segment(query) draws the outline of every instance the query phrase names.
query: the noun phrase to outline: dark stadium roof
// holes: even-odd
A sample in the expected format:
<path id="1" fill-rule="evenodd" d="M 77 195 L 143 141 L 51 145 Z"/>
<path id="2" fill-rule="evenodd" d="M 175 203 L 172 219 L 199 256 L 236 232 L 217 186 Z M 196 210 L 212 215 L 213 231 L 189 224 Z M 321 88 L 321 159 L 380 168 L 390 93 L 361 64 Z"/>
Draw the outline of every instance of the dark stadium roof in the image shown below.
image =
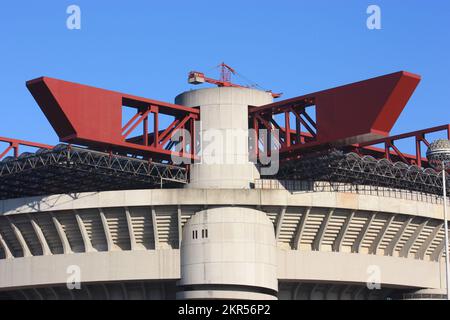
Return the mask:
<path id="1" fill-rule="evenodd" d="M 33 196 L 99 191 L 155 188 L 181 186 L 187 182 L 187 174 L 185 168 L 164 164 L 151 162 L 135 158 L 105 153 L 64 145 L 60 145 L 51 150 L 40 150 L 35 153 L 24 153 L 16 159 L 9 157 L 0 162 L 0 199 L 6 199 Z"/>
<path id="2" fill-rule="evenodd" d="M 148 161 L 137 158 L 95 151 L 67 145 L 60 145 L 50 150 L 42 149 L 35 153 L 24 153 L 17 158 L 9 157 L 0 162 L 0 200 L 33 196 L 42 196 L 54 194 L 71 194 L 83 192 L 181 187 L 188 182 L 187 168 Z M 276 178 L 284 180 L 320 181 L 341 182 L 362 185 L 368 185 L 408 190 L 434 194 L 442 194 L 442 179 L 433 169 L 423 169 L 400 162 L 394 163 L 384 159 L 378 160 L 370 156 L 360 156 L 354 153 L 344 153 L 340 151 L 329 151 L 329 152 L 311 156 L 281 164 Z"/>
<path id="3" fill-rule="evenodd" d="M 319 155 L 313 155 L 296 161 L 292 161 L 281 165 L 277 178 L 280 179 L 306 180 L 340 182 L 361 185 L 366 185 L 400 189 L 433 194 L 442 194 L 442 178 L 437 172 L 430 168 L 425 169 L 414 165 L 409 165 L 402 162 L 392 162 L 386 159 L 376 159 L 371 156 L 363 156 L 353 153 L 344 153 L 341 151 L 335 150 Z"/>

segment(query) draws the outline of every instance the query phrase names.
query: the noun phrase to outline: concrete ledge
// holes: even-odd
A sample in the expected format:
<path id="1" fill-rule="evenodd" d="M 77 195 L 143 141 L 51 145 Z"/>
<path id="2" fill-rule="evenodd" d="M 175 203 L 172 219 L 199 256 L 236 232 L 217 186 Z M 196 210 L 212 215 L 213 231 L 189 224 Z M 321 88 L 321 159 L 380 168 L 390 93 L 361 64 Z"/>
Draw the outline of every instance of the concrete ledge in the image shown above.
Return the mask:
<path id="1" fill-rule="evenodd" d="M 169 250 L 97 252 L 61 255 L 44 256 L 10 259 L 0 261 L 0 289 L 5 290 L 17 289 L 26 287 L 60 285 L 65 284 L 70 275 L 66 269 L 73 264 L 81 268 L 81 283 L 124 281 L 155 280 L 178 280 L 180 276 L 180 252 L 176 249 Z M 393 257 L 347 253 L 295 251 L 278 249 L 278 269 L 277 276 L 280 282 L 300 282 L 358 284 L 364 285 L 372 279 L 373 271 L 369 267 L 374 266 L 379 268 L 382 286 L 397 288 L 419 288 L 442 289 L 444 285 L 445 268 L 441 263 Z"/>
<path id="2" fill-rule="evenodd" d="M 89 253 L 43 256 L 0 260 L 0 289 L 12 289 L 29 286 L 52 285 L 66 284 L 71 274 L 67 273 L 67 267 L 74 265 L 80 267 L 81 275 L 81 283 L 120 281 L 153 280 L 167 280 L 180 278 L 180 269 L 179 250 L 160 250 L 144 251 L 136 251 L 94 252 Z"/>
<path id="3" fill-rule="evenodd" d="M 441 263 L 385 256 L 345 253 L 326 252 L 314 251 L 302 251 L 284 250 L 280 249 L 278 252 L 278 279 L 282 281 L 295 281 L 335 283 L 342 283 L 365 284 L 372 281 L 376 277 L 379 269 L 380 282 L 383 286 L 409 288 L 431 288 L 438 289 L 444 287 L 445 271 L 444 267 Z"/>
<path id="4" fill-rule="evenodd" d="M 285 190 L 253 190 L 175 189 L 133 190 L 84 193 L 73 195 L 55 195 L 44 197 L 25 198 L 0 201 L 0 214 L 6 215 L 13 214 L 95 208 L 104 207 L 140 206 L 193 205 L 232 205 L 271 206 L 307 206 L 345 209 L 404 214 L 429 218 L 442 219 L 442 206 L 435 204 L 417 201 L 350 193 L 326 192 L 305 192 L 291 193 Z"/>

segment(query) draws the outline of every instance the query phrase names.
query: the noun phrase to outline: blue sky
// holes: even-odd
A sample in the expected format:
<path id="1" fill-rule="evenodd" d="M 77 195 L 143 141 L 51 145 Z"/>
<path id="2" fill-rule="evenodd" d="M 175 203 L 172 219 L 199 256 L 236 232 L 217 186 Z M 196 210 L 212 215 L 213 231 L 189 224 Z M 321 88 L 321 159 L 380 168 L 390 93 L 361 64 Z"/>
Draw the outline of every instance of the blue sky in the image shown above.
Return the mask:
<path id="1" fill-rule="evenodd" d="M 214 66 L 224 61 L 236 68 L 239 72 L 262 86 L 284 94 L 284 99 L 295 96 L 405 69 L 423 76 L 422 82 L 393 130 L 394 134 L 450 123 L 450 61 L 449 57 L 450 45 L 448 16 L 450 12 L 450 2 L 442 0 L 429 1 L 417 0 L 325 0 L 303 1 L 286 0 L 270 1 L 262 0 L 132 1 L 81 0 L 65 1 L 31 1 L 17 0 L 3 3 L 0 7 L 0 31 L 1 41 L 0 68 L 1 120 L 0 135 L 53 144 L 57 144 L 57 137 L 24 85 L 25 81 L 44 75 L 171 102 L 177 94 L 190 88 L 186 80 L 189 70 L 209 71 L 212 76 L 217 76 Z M 366 25 L 366 10 L 369 4 L 378 4 L 382 11 L 382 30 L 367 30 Z M 66 8 L 72 4 L 80 5 L 82 15 L 82 30 L 68 30 L 66 26 Z"/>

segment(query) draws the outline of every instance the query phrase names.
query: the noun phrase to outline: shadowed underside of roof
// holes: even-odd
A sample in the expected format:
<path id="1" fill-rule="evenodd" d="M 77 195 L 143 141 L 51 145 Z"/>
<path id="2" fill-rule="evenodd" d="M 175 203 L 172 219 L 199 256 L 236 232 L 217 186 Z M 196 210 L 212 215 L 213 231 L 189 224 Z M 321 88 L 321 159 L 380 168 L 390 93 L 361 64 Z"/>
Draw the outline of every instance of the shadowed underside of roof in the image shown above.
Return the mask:
<path id="1" fill-rule="evenodd" d="M 62 145 L 51 150 L 42 150 L 32 154 L 24 154 L 17 159 L 7 158 L 0 163 L 0 199 L 4 199 L 55 194 L 63 194 L 85 192 L 117 190 L 140 189 L 181 186 L 187 182 L 187 176 L 185 168 L 146 161 L 144 160 Z"/>

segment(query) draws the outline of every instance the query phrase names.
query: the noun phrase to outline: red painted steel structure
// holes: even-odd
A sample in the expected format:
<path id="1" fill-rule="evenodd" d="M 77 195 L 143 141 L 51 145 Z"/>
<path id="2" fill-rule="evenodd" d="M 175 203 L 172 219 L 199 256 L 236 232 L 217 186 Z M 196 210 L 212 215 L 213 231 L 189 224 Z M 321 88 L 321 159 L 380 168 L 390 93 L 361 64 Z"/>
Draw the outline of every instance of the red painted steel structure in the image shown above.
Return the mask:
<path id="1" fill-rule="evenodd" d="M 200 84 L 205 82 L 216 85 L 220 87 L 229 87 L 244 88 L 248 88 L 248 86 L 239 85 L 231 82 L 231 75 L 237 72 L 231 67 L 223 62 L 219 66 L 221 71 L 220 76 L 220 80 L 213 79 L 205 76 L 204 72 L 195 71 L 191 71 L 188 76 L 188 82 L 192 84 Z M 266 91 L 271 93 L 272 97 L 278 98 L 283 94 L 279 93 L 274 93 L 271 91 Z"/>
<path id="2" fill-rule="evenodd" d="M 191 159 L 195 158 L 195 148 L 190 148 L 189 153 L 185 149 L 180 152 L 175 152 L 169 149 L 171 134 L 179 129 L 185 129 L 192 132 L 191 137 L 194 137 L 194 121 L 199 119 L 199 109 L 182 106 L 102 89 L 46 77 L 42 77 L 27 82 L 27 87 L 53 127 L 62 142 L 83 145 L 97 149 L 121 152 L 125 154 L 135 154 L 157 159 L 170 159 L 171 155 Z M 135 109 L 136 113 L 126 124 L 122 125 L 123 107 L 130 107 Z M 166 115 L 173 118 L 172 124 L 162 130 L 160 126 L 160 115 Z M 138 126 L 143 126 L 143 131 L 141 135 L 134 137 L 129 136 Z M 153 125 L 149 127 L 149 121 L 153 121 Z M 185 144 L 195 144 L 191 141 Z"/>
<path id="3" fill-rule="evenodd" d="M 249 127 L 256 129 L 280 129 L 279 149 L 282 161 L 293 161 L 308 153 L 337 148 L 350 152 L 414 164 L 420 166 L 426 165 L 422 147 L 430 145 L 425 135 L 438 132 L 445 132 L 450 139 L 450 125 L 389 137 L 389 133 L 420 81 L 420 76 L 406 72 L 398 72 L 387 75 L 262 106 L 258 107 L 249 106 Z M 27 82 L 27 86 L 60 138 L 63 142 L 82 145 L 101 151 L 110 151 L 134 155 L 142 155 L 151 159 L 168 160 L 173 153 L 179 157 L 195 159 L 195 142 L 194 121 L 200 119 L 199 109 L 182 106 L 50 78 L 44 77 Z M 171 136 L 177 129 L 187 129 L 191 135 L 191 141 L 183 141 L 183 152 L 174 153 L 171 149 Z M 411 155 L 401 151 L 396 143 L 400 140 L 415 138 L 415 154 Z M 127 123 L 123 124 L 122 111 L 123 106 L 135 108 L 136 113 Z M 11 145 L 0 156 L 3 156 L 13 148 L 18 156 L 18 140 L 3 139 Z M 160 114 L 171 116 L 173 120 L 167 127 L 161 128 Z M 134 137 L 129 137 L 139 125 L 143 127 L 142 133 Z M 52 147 L 21 141 L 23 145 L 47 148 Z M 254 152 L 259 152 L 258 139 L 250 148 Z M 280 125 L 275 119 L 280 115 L 284 116 L 284 121 Z M 313 107 L 317 113 L 314 117 L 309 112 Z M 148 124 L 153 121 L 152 127 Z"/>
<path id="4" fill-rule="evenodd" d="M 255 129 L 280 130 L 280 156 L 284 159 L 294 158 L 300 154 L 313 150 L 318 150 L 333 147 L 340 147 L 363 143 L 388 136 L 392 128 L 420 81 L 420 76 L 405 72 L 399 72 L 302 96 L 259 107 L 251 107 L 249 112 L 250 126 Z M 284 123 L 280 124 L 275 120 L 275 116 L 284 114 Z M 315 119 L 307 111 L 315 106 L 316 114 Z M 295 123 L 295 129 L 291 131 L 291 122 Z M 258 150 L 255 144 L 252 150 Z M 296 121 L 291 121 L 292 117 Z"/>
<path id="5" fill-rule="evenodd" d="M 20 152 L 20 148 L 21 146 L 42 149 L 51 149 L 54 147 L 49 145 L 38 143 L 27 141 L 15 139 L 10 138 L 0 137 L 0 143 L 5 143 L 9 145 L 2 151 L 0 151 L 0 160 L 1 160 L 11 151 L 13 152 L 13 156 L 17 158 L 19 156 Z"/>
<path id="6" fill-rule="evenodd" d="M 436 127 L 403 134 L 380 139 L 351 146 L 352 151 L 362 155 L 371 155 L 380 158 L 385 158 L 392 161 L 401 161 L 411 165 L 415 165 L 419 167 L 422 167 L 429 162 L 424 155 L 424 151 L 429 147 L 430 141 L 426 138 L 430 134 L 441 133 L 442 136 L 450 140 L 450 124 Z M 415 151 L 413 155 L 402 152 L 396 143 L 403 140 L 411 139 L 412 138 L 414 145 L 412 146 Z M 375 147 L 382 144 L 383 148 Z"/>

